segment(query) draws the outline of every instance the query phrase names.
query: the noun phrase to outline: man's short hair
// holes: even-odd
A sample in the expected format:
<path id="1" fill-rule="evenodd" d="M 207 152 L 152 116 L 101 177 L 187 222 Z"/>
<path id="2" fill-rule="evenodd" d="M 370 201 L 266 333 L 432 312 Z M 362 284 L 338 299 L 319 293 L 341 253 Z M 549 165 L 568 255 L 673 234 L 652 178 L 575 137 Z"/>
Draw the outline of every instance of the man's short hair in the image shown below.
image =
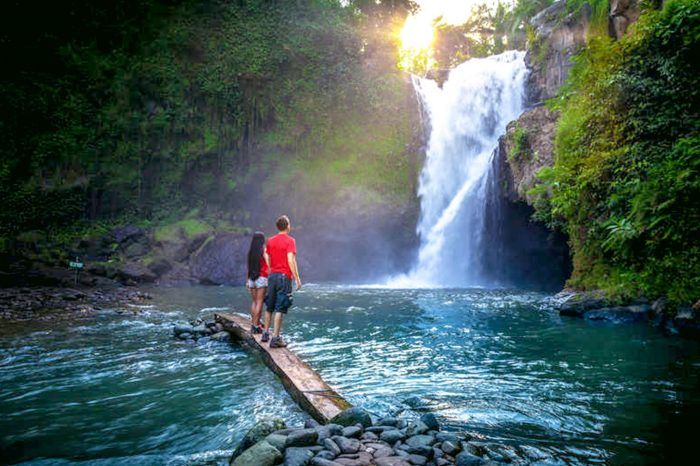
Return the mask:
<path id="1" fill-rule="evenodd" d="M 283 231 L 287 229 L 289 226 L 289 218 L 285 215 L 281 215 L 276 221 L 276 226 L 279 231 Z"/>

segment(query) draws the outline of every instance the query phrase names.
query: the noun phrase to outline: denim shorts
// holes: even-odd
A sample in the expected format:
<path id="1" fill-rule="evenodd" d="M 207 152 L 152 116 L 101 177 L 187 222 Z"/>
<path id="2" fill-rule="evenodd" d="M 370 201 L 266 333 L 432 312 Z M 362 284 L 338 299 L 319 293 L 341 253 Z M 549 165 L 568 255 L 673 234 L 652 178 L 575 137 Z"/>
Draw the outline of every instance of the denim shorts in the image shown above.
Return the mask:
<path id="1" fill-rule="evenodd" d="M 259 277 L 254 282 L 251 278 L 247 280 L 247 287 L 253 289 L 259 288 L 263 288 L 268 286 L 268 278 L 266 277 Z"/>
<path id="2" fill-rule="evenodd" d="M 292 290 L 292 280 L 284 274 L 278 273 L 271 273 L 268 278 L 268 291 L 265 300 L 266 307 L 268 312 L 279 312 L 285 315 L 293 303 Z"/>

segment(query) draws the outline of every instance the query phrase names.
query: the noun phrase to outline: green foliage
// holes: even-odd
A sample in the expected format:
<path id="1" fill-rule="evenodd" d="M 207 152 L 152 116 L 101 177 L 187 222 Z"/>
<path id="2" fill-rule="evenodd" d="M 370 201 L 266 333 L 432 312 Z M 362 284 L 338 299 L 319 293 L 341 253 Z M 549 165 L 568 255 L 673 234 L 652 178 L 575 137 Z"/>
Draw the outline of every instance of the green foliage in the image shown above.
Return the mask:
<path id="1" fill-rule="evenodd" d="M 676 302 L 700 299 L 700 202 L 700 115 L 700 67 L 694 53 L 700 45 L 700 4 L 692 0 L 669 1 L 661 11 L 646 11 L 633 32 L 616 43 L 602 36 L 595 36 L 579 57 L 568 83 L 557 100 L 549 104 L 561 110 L 555 143 L 555 166 L 539 174 L 542 182 L 536 189 L 543 198 L 537 206 L 537 217 L 554 225 L 562 225 L 570 236 L 574 257 L 574 270 L 570 284 L 584 288 L 603 288 L 618 295 L 633 296 L 639 293 L 655 296 L 665 294 Z"/>
<path id="2" fill-rule="evenodd" d="M 512 142 L 513 146 L 511 151 L 509 152 L 508 157 L 509 161 L 523 159 L 529 152 L 528 132 L 527 128 L 519 126 L 514 130 L 512 137 Z"/>

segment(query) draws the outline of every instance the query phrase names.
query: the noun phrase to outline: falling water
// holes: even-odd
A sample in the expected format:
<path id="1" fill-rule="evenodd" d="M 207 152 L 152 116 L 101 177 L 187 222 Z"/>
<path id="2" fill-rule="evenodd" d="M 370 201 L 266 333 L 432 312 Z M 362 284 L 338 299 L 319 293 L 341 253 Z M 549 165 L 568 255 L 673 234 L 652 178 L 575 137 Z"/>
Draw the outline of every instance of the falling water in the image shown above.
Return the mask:
<path id="1" fill-rule="evenodd" d="M 390 285 L 399 286 L 489 286 L 494 284 L 487 277 L 483 252 L 490 247 L 490 238 L 486 230 L 488 186 L 492 180 L 493 155 L 500 135 L 504 134 L 507 123 L 517 118 L 522 111 L 526 70 L 524 63 L 524 52 L 511 51 L 496 56 L 470 60 L 453 69 L 441 89 L 435 81 L 414 77 L 414 85 L 429 119 L 429 137 L 425 163 L 420 178 L 419 194 L 421 205 L 421 214 L 417 230 L 421 243 L 417 262 L 410 274 L 394 279 Z"/>

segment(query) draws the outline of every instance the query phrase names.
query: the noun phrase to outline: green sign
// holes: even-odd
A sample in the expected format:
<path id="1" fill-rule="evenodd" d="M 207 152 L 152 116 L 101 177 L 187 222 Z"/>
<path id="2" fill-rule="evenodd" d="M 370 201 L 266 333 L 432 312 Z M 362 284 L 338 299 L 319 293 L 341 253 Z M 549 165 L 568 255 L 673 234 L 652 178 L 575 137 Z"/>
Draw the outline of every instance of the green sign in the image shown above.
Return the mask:
<path id="1" fill-rule="evenodd" d="M 84 264 L 82 262 L 74 261 L 70 261 L 69 264 L 70 268 L 78 269 L 82 269 Z"/>

